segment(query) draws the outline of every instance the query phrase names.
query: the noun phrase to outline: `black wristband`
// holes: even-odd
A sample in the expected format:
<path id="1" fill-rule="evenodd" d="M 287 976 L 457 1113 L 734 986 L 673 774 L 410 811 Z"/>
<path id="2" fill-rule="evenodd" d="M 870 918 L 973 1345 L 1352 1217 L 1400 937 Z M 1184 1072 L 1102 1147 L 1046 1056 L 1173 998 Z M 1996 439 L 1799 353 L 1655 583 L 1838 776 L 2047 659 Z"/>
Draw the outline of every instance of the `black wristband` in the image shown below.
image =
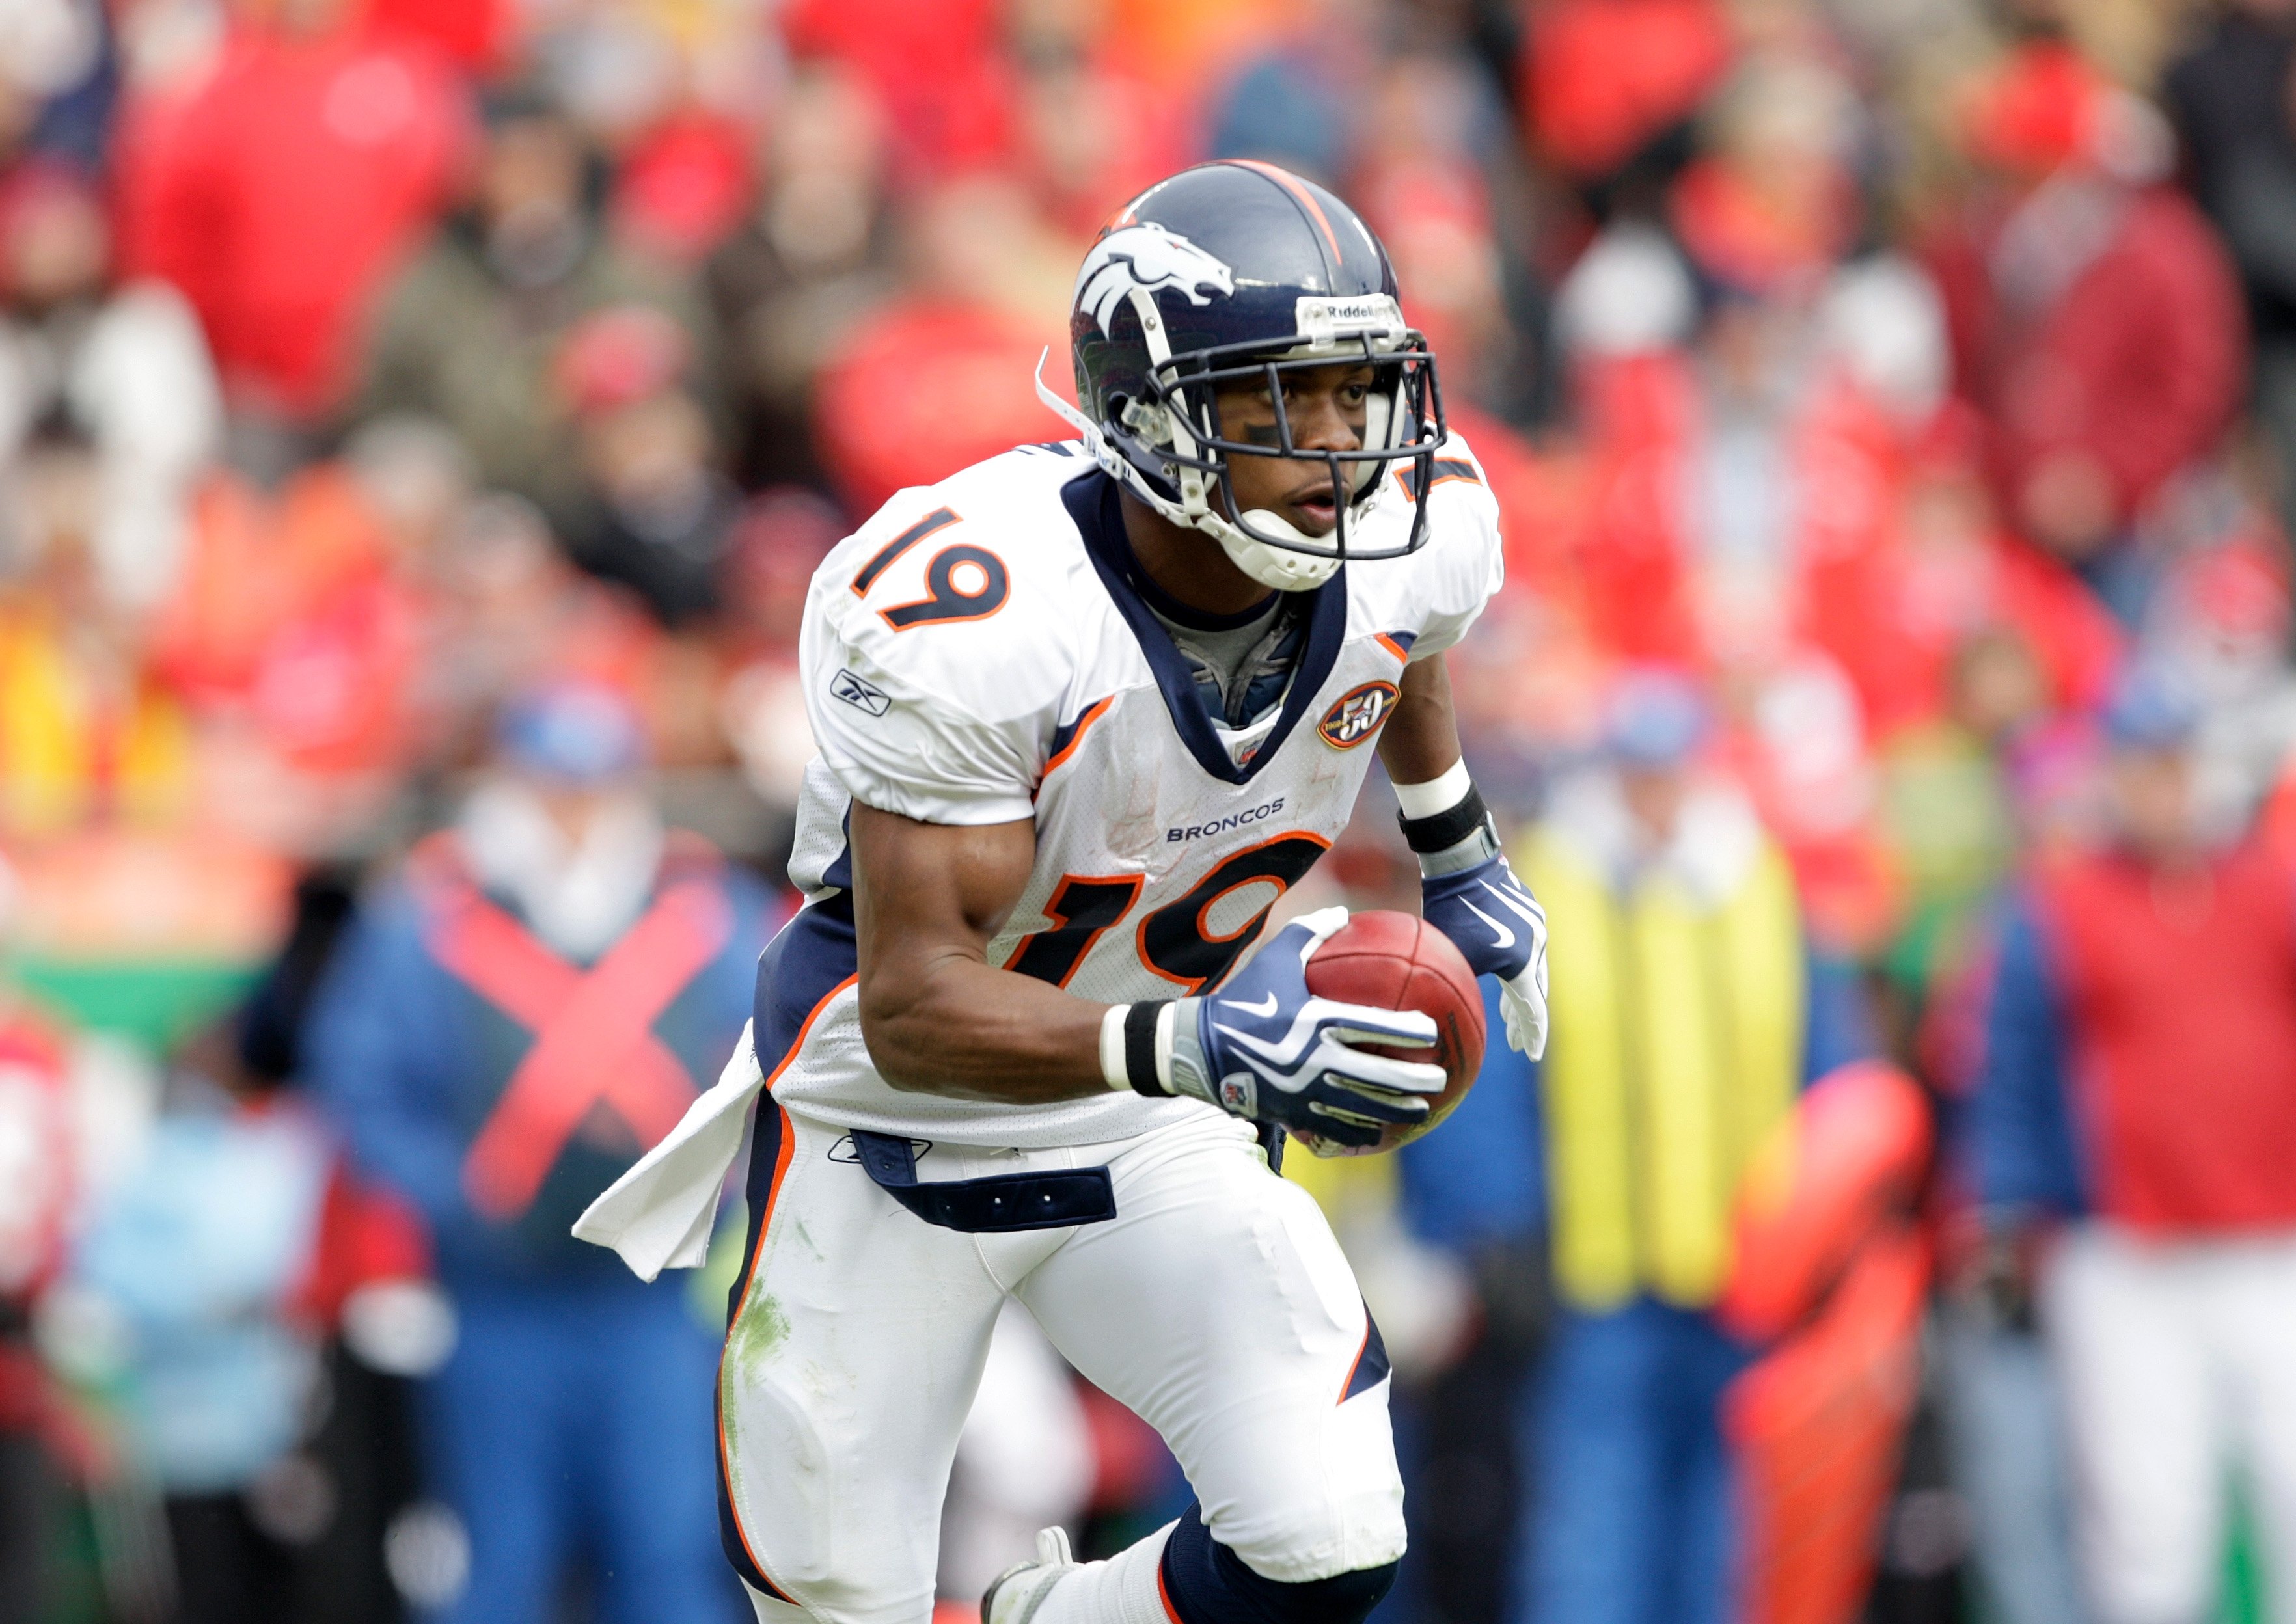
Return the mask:
<path id="1" fill-rule="evenodd" d="M 1128 1006 L 1123 1021 L 1124 1050 L 1127 1081 L 1136 1093 L 1152 1097 L 1170 1097 L 1170 1091 L 1160 1084 L 1156 1059 L 1156 1030 L 1160 1013 L 1166 1005 L 1162 1001 L 1133 1003 Z"/>
<path id="2" fill-rule="evenodd" d="M 1452 808 L 1423 818 L 1414 819 L 1398 815 L 1398 822 L 1409 849 L 1416 854 L 1428 854 L 1445 850 L 1465 839 L 1485 824 L 1489 815 L 1479 789 L 1471 784 L 1464 797 Z"/>

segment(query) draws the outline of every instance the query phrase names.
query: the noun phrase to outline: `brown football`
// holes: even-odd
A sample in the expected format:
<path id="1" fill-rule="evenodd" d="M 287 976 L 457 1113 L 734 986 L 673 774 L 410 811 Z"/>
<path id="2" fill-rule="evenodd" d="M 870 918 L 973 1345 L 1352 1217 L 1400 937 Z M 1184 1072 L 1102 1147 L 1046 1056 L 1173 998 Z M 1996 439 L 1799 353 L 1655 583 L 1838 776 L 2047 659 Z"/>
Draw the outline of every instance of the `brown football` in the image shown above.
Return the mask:
<path id="1" fill-rule="evenodd" d="M 1447 1081 L 1425 1120 L 1411 1127 L 1390 1127 L 1373 1147 L 1337 1149 L 1335 1154 L 1369 1154 L 1390 1151 L 1431 1130 L 1465 1095 L 1479 1072 L 1486 1040 L 1483 1005 L 1474 974 L 1452 942 L 1416 916 L 1390 910 L 1357 912 L 1307 961 L 1306 978 L 1309 989 L 1320 997 L 1388 1009 L 1420 1011 L 1434 1020 L 1439 1036 L 1433 1050 L 1374 1046 L 1373 1052 L 1441 1064 Z"/>

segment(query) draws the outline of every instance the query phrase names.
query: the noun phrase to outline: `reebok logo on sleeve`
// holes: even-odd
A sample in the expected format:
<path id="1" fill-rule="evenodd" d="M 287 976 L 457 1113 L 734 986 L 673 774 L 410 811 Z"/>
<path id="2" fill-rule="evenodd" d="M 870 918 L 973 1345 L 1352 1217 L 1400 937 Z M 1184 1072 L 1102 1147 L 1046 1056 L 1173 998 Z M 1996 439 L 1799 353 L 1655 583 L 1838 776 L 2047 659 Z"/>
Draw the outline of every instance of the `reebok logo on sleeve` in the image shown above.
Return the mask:
<path id="1" fill-rule="evenodd" d="M 891 701 L 888 695 L 849 669 L 841 668 L 832 677 L 829 686 L 832 696 L 873 717 L 884 717 L 891 708 Z"/>

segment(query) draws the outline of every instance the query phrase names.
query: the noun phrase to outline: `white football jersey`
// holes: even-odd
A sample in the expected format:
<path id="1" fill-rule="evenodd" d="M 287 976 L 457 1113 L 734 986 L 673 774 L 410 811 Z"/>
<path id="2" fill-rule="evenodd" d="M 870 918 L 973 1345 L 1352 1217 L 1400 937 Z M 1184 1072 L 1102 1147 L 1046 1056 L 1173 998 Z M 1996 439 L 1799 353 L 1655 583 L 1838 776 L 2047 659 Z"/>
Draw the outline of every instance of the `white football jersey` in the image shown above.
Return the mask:
<path id="1" fill-rule="evenodd" d="M 1127 1139 L 1202 1104 L 1119 1093 L 1033 1107 L 895 1092 L 873 1068 L 859 1033 L 846 826 L 851 800 L 928 822 L 975 825 L 1034 819 L 1037 858 L 1027 888 L 988 950 L 989 962 L 1102 1002 L 1182 997 L 1216 985 L 1254 945 L 1277 898 L 1307 872 L 1345 827 L 1407 662 L 1447 650 L 1466 631 L 1502 579 L 1496 505 L 1464 441 L 1453 438 L 1420 494 L 1399 466 L 1358 534 L 1365 550 L 1400 544 L 1415 500 L 1431 502 L 1424 545 L 1409 557 L 1349 564 L 1309 596 L 1308 632 L 1283 705 L 1242 731 L 1214 726 L 1197 698 L 1190 668 L 1132 586 L 1117 486 L 1077 443 L 1023 447 L 969 468 L 935 487 L 905 490 L 828 555 L 813 578 L 800 645 L 801 677 L 819 755 L 808 769 L 790 877 L 809 899 L 761 962 L 755 1046 L 781 1105 L 833 1126 L 979 1145 L 1037 1148 Z"/>

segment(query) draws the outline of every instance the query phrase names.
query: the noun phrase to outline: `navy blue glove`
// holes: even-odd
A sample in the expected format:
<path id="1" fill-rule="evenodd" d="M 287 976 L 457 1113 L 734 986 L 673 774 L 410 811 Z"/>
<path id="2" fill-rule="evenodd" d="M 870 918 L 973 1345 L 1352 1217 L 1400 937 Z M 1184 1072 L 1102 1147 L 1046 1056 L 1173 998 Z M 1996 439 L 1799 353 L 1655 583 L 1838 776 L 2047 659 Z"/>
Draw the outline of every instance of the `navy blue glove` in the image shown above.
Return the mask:
<path id="1" fill-rule="evenodd" d="M 1456 945 L 1477 975 L 1490 974 L 1502 982 L 1502 1005 L 1510 1045 L 1537 1061 L 1544 1053 L 1547 1029 L 1547 924 L 1543 908 L 1514 874 L 1493 839 L 1487 841 L 1488 855 L 1452 873 L 1423 874 L 1423 917 Z M 1440 865 L 1423 857 L 1423 868 Z"/>
<path id="2" fill-rule="evenodd" d="M 1345 908 L 1330 908 L 1296 919 L 1276 934 L 1215 994 L 1179 1000 L 1169 1008 L 1168 1076 L 1160 1079 L 1169 1091 L 1204 1099 L 1234 1115 L 1282 1126 L 1310 1143 L 1363 1148 L 1377 1144 L 1383 1126 L 1419 1122 L 1447 1082 L 1441 1066 L 1365 1053 L 1355 1043 L 1432 1048 L 1438 1030 L 1430 1016 L 1319 999 L 1308 989 L 1304 966 L 1316 947 L 1347 921 Z"/>

